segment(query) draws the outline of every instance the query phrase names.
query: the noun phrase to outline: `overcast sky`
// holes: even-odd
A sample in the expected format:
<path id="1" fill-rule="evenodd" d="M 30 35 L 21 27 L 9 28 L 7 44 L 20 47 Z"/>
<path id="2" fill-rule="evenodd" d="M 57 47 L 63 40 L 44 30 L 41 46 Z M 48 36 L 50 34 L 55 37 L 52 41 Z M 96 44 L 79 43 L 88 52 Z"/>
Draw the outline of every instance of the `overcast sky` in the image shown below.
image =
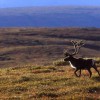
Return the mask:
<path id="1" fill-rule="evenodd" d="M 33 6 L 57 6 L 70 5 L 68 6 L 73 5 L 78 6 L 76 5 L 85 6 L 100 6 L 100 0 L 0 0 L 0 8 L 14 7 L 18 7 Z"/>

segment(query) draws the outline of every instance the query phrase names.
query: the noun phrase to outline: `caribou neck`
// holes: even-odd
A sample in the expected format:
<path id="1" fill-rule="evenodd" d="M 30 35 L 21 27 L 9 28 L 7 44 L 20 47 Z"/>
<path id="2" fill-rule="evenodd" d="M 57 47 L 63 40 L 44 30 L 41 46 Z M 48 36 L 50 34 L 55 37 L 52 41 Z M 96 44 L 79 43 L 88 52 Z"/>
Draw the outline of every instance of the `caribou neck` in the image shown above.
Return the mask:
<path id="1" fill-rule="evenodd" d="M 76 66 L 76 58 L 72 57 L 69 61 L 71 67 L 76 69 L 75 64 Z"/>

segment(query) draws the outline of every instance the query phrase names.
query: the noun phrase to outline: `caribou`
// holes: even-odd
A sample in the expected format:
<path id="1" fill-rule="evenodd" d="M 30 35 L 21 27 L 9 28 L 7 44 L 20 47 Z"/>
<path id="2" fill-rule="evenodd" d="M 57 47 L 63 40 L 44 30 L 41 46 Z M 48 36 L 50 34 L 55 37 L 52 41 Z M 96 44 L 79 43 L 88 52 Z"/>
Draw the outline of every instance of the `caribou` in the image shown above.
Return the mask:
<path id="1" fill-rule="evenodd" d="M 81 75 L 81 70 L 87 70 L 89 73 L 89 77 L 93 76 L 92 75 L 91 68 L 94 68 L 99 75 L 100 77 L 100 73 L 96 66 L 95 61 L 92 59 L 87 59 L 74 57 L 75 55 L 79 53 L 80 48 L 85 44 L 83 41 L 73 41 L 72 39 L 71 43 L 72 43 L 74 47 L 74 51 L 75 52 L 71 53 L 67 51 L 64 52 L 65 57 L 64 60 L 64 61 L 68 61 L 71 67 L 75 69 L 74 74 L 78 77 L 82 76 Z M 79 74 L 77 74 L 77 71 L 79 71 Z"/>

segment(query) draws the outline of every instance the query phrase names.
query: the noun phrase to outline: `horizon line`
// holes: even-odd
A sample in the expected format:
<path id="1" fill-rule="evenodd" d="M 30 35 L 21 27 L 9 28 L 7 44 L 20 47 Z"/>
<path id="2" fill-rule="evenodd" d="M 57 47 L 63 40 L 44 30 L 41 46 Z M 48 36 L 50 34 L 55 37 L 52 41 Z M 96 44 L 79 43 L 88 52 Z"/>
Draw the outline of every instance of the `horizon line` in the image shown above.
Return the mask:
<path id="1" fill-rule="evenodd" d="M 100 8 L 100 6 L 92 5 L 51 5 L 49 6 L 24 6 L 12 7 L 0 7 L 0 9 L 4 9 L 15 8 L 26 8 L 37 7 L 41 8 L 42 7 L 74 7 L 72 8 L 77 7 L 84 7 L 91 8 L 89 7 L 96 8 Z"/>

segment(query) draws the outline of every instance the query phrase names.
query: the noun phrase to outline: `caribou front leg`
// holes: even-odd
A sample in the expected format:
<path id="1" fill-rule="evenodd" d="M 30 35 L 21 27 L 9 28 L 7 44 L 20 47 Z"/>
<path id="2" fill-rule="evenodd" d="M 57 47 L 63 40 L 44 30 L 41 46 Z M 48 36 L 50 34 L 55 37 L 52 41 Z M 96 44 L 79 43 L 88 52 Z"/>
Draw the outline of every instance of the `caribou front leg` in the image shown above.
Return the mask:
<path id="1" fill-rule="evenodd" d="M 80 68 L 79 77 L 81 76 L 81 70 Z"/>
<path id="2" fill-rule="evenodd" d="M 82 76 L 81 75 L 81 68 L 79 74 L 78 76 L 76 72 L 80 69 L 76 69 L 74 72 L 74 74 L 78 77 Z"/>
<path id="3" fill-rule="evenodd" d="M 99 76 L 100 76 L 100 73 L 96 66 L 97 65 L 93 65 L 93 68 L 97 71 Z"/>

